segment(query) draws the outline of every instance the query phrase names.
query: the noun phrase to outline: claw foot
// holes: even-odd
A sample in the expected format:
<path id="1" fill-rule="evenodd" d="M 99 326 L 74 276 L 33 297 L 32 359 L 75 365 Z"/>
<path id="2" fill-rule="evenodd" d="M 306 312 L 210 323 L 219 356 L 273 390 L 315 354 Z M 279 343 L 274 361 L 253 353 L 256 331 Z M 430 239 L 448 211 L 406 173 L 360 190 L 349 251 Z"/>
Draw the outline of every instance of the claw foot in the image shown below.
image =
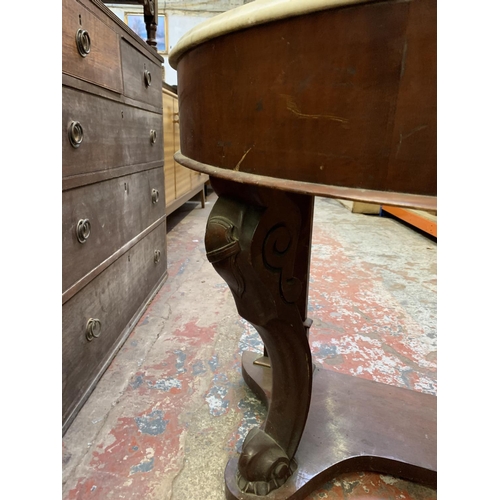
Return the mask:
<path id="1" fill-rule="evenodd" d="M 249 432 L 244 442 L 242 452 L 239 458 L 237 480 L 239 489 L 243 492 L 263 496 L 283 485 L 296 468 L 294 461 L 290 462 L 289 458 L 282 448 L 268 435 L 262 430 L 256 427 Z"/>

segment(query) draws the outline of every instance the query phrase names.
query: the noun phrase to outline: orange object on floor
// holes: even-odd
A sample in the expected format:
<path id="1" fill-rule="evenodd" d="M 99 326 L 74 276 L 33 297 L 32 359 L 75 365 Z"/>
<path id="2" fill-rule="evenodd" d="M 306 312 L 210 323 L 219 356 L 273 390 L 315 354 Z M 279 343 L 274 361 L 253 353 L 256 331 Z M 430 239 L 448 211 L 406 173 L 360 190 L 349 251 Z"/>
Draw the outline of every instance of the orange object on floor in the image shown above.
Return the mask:
<path id="1" fill-rule="evenodd" d="M 383 205 L 382 210 L 396 217 L 421 230 L 437 238 L 437 217 L 424 211 Z"/>

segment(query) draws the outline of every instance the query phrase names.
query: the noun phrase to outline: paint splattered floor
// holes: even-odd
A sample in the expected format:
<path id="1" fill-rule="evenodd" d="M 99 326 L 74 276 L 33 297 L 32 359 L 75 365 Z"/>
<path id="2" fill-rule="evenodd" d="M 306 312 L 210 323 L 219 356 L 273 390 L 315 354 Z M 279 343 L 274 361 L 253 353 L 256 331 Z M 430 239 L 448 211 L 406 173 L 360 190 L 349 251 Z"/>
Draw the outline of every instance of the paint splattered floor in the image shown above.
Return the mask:
<path id="1" fill-rule="evenodd" d="M 264 421 L 265 409 L 247 388 L 241 377 L 240 356 L 244 350 L 262 351 L 262 343 L 252 327 L 238 316 L 228 288 L 206 260 L 203 241 L 206 220 L 216 198 L 212 192 L 204 209 L 197 203 L 189 202 L 168 218 L 167 251 L 169 278 L 155 298 L 63 438 L 63 500 L 134 500 L 224 500 L 223 474 L 227 460 L 241 445 L 248 430 Z M 437 390 L 436 357 L 436 243 L 395 220 L 352 213 L 335 200 L 316 198 L 315 207 L 309 309 L 314 322 L 310 332 L 310 341 L 315 361 L 327 369 L 435 395 Z M 373 473 L 351 473 L 337 477 L 309 496 L 307 500 L 360 499 L 436 500 L 436 491 L 391 477 Z"/>

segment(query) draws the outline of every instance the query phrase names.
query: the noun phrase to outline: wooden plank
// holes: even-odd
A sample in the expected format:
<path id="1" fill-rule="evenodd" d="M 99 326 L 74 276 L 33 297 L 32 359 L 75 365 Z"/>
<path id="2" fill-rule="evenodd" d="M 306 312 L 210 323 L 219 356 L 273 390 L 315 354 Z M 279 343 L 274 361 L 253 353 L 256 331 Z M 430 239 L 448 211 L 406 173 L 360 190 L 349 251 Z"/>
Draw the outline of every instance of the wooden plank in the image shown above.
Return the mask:
<path id="1" fill-rule="evenodd" d="M 382 210 L 433 236 L 437 238 L 437 217 L 425 211 L 382 205 Z"/>
<path id="2" fill-rule="evenodd" d="M 173 124 L 174 102 L 174 97 L 167 91 L 163 88 L 163 123 L 164 145 L 164 165 L 165 187 L 165 202 L 167 206 L 175 200 L 175 164 L 173 156 L 175 151 Z"/>

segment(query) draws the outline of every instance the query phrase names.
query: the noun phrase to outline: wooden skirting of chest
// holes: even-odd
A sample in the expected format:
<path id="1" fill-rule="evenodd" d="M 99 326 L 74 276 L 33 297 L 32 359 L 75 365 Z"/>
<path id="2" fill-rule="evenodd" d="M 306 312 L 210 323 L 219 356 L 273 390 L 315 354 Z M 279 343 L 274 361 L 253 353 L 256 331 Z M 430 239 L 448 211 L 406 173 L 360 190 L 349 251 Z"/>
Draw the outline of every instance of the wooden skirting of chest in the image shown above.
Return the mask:
<path id="1" fill-rule="evenodd" d="M 144 311 L 148 303 L 167 277 L 166 254 L 166 230 L 162 90 L 162 58 L 127 27 L 98 0 L 63 0 L 62 155 L 62 362 L 63 377 L 62 398 L 62 425 L 64 434 Z"/>

